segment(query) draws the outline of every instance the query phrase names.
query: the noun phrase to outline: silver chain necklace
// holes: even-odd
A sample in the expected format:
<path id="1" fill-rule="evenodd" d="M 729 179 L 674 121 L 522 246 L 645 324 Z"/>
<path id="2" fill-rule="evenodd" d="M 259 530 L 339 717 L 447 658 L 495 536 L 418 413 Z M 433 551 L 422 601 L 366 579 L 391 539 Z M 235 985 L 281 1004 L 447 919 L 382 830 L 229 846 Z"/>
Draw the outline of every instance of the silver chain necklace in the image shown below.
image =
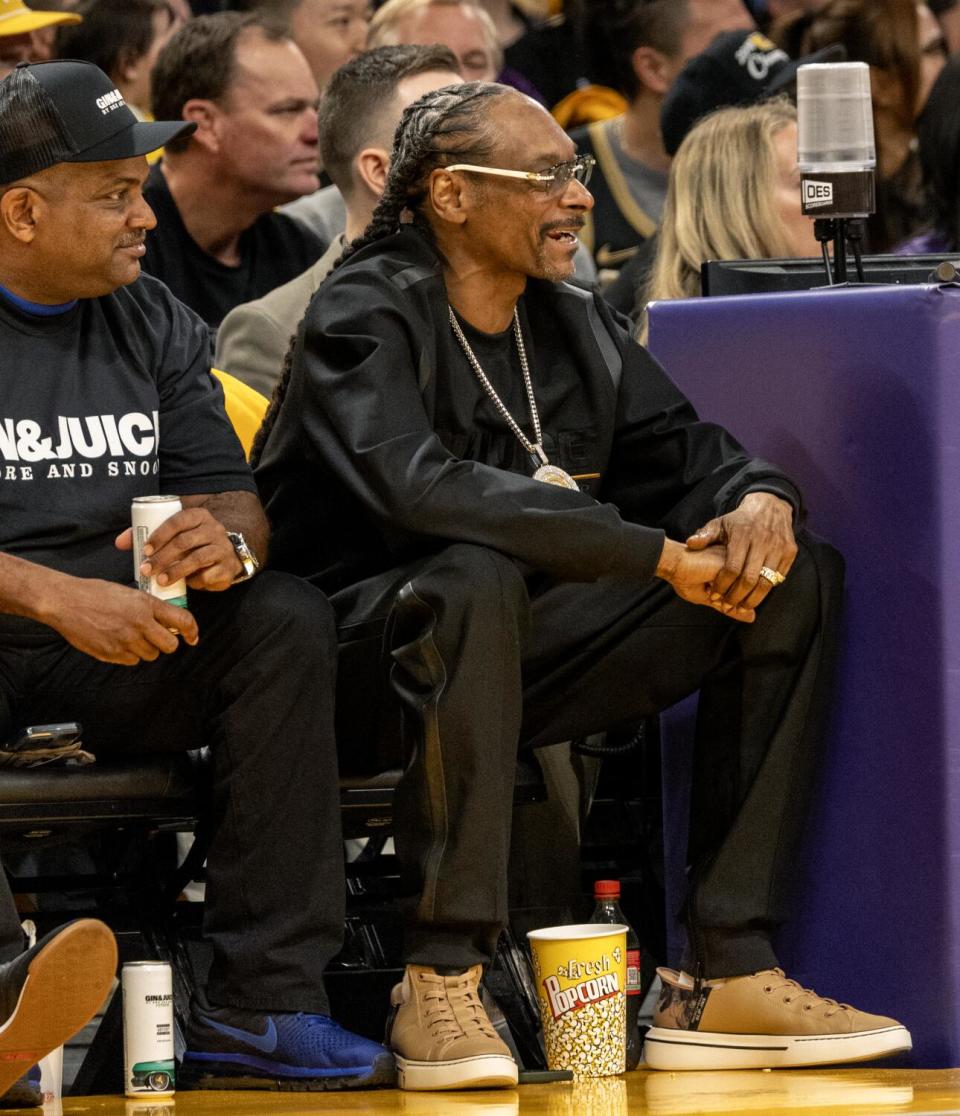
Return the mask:
<path id="1" fill-rule="evenodd" d="M 482 368 L 457 319 L 452 307 L 448 305 L 449 320 L 452 330 L 481 385 L 499 413 L 529 455 L 540 463 L 534 474 L 533 479 L 558 486 L 578 490 L 578 486 L 570 475 L 558 467 L 550 464 L 542 445 L 542 431 L 517 309 L 513 311 L 513 327 L 535 440 L 530 441 L 505 405 Z"/>

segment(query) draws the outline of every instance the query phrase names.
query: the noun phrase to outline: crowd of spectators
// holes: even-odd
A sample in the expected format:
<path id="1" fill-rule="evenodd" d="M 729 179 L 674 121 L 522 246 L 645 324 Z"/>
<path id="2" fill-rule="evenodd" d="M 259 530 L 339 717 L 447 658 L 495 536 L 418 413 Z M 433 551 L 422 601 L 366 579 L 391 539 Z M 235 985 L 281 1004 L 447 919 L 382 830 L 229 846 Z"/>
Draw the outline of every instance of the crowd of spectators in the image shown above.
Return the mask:
<path id="1" fill-rule="evenodd" d="M 943 193 L 947 159 L 929 138 L 949 127 L 949 94 L 941 89 L 926 119 L 923 112 L 944 62 L 960 41 L 960 3 L 950 0 L 711 0 L 386 0 L 371 7 L 366 0 L 194 0 L 86 0 L 5 0 L 12 12 L 0 29 L 0 67 L 8 69 L 18 61 L 67 56 L 92 61 L 107 72 L 138 116 L 171 115 L 199 121 L 198 133 L 169 151 L 151 178 L 148 197 L 164 217 L 148 242 L 146 269 L 161 278 L 216 331 L 225 314 L 304 273 L 339 239 L 348 223 L 344 193 L 321 158 L 311 168 L 315 106 L 337 69 L 365 51 L 384 46 L 442 44 L 453 52 L 463 81 L 499 81 L 521 90 L 551 109 L 582 152 L 597 160 L 590 185 L 595 202 L 580 233 L 577 280 L 601 284 L 616 308 L 634 317 L 651 292 L 696 291 L 696 275 L 682 283 L 648 285 L 677 147 L 697 118 L 717 109 L 791 94 L 795 66 L 777 78 L 787 60 L 855 60 L 870 64 L 877 153 L 877 213 L 869 220 L 865 246 L 874 253 L 941 243 L 954 201 Z M 768 161 L 762 149 L 749 163 L 747 195 L 764 194 Z M 721 237 L 731 251 L 771 240 L 754 230 L 749 237 Z M 719 249 L 714 235 L 703 235 L 696 250 Z M 716 41 L 726 32 L 728 48 L 718 63 Z M 328 119 L 331 134 L 342 126 L 356 139 L 349 123 Z M 691 190 L 689 181 L 673 184 L 674 198 Z M 679 260 L 663 261 L 657 265 L 677 273 Z M 811 248 L 802 236 L 793 248 Z"/>

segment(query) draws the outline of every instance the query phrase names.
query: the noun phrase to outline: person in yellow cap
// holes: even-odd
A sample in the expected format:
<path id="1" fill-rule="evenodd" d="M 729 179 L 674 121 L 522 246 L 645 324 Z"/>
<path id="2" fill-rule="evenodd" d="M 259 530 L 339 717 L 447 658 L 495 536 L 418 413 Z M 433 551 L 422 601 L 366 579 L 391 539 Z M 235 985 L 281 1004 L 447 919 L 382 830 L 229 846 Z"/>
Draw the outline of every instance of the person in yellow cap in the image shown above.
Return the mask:
<path id="1" fill-rule="evenodd" d="M 50 57 L 50 30 L 61 24 L 82 22 L 81 16 L 73 13 L 34 10 L 21 0 L 0 0 L 0 79 L 7 76 L 20 61 L 41 61 Z"/>

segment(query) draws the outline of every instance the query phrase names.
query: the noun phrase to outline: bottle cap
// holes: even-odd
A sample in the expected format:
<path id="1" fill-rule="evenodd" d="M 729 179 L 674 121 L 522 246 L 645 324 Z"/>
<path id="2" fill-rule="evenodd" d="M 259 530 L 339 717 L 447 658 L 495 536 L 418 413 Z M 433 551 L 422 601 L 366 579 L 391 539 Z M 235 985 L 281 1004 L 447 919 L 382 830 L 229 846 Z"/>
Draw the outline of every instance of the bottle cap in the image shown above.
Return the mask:
<path id="1" fill-rule="evenodd" d="M 619 880 L 601 880 L 595 882 L 594 889 L 594 899 L 611 898 L 619 898 L 621 893 L 621 886 Z"/>

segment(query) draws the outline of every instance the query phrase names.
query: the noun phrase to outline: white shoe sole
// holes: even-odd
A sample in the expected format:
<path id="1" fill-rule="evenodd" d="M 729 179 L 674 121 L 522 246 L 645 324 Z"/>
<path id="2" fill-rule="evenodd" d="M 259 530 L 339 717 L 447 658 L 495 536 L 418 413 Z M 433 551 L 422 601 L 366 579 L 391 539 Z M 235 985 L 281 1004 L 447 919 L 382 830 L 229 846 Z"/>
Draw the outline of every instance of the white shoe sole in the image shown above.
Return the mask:
<path id="1" fill-rule="evenodd" d="M 502 1055 L 487 1055 L 440 1062 L 408 1060 L 395 1053 L 397 1068 L 397 1084 L 400 1089 L 414 1091 L 432 1091 L 477 1088 L 502 1088 L 516 1087 L 518 1082 L 518 1067 L 513 1059 Z"/>
<path id="2" fill-rule="evenodd" d="M 670 1071 L 780 1068 L 860 1062 L 883 1057 L 912 1049 L 912 1040 L 906 1027 L 899 1026 L 848 1034 L 778 1036 L 685 1031 L 676 1029 L 652 1027 L 646 1034 L 644 1048 L 645 1063 L 650 1068 Z"/>

